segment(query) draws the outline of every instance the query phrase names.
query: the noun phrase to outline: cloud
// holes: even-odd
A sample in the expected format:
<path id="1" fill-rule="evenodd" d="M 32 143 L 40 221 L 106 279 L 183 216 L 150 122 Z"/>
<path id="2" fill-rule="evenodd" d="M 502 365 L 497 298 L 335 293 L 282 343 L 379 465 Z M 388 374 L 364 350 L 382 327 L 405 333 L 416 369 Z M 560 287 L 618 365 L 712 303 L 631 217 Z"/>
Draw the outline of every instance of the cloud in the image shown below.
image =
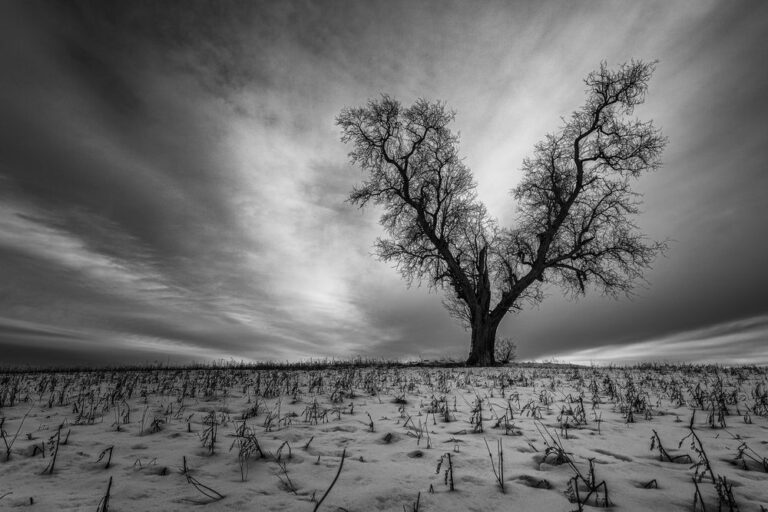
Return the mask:
<path id="1" fill-rule="evenodd" d="M 151 268 L 152 253 L 138 250 L 135 241 L 113 230 L 109 225 L 99 224 L 99 218 L 79 212 L 73 212 L 72 217 L 52 219 L 44 212 L 26 208 L 7 199 L 0 206 L 0 245 L 26 253 L 30 257 L 48 261 L 50 265 L 62 267 L 64 271 L 77 273 L 85 282 L 95 282 L 97 287 L 112 289 L 135 300 L 152 300 L 156 296 L 166 297 L 176 295 L 171 285 L 163 281 L 163 277 Z M 74 233 L 61 228 L 72 223 L 74 228 L 84 228 L 90 236 L 99 239 L 99 234 L 108 239 L 101 238 L 99 242 L 104 245 L 104 250 L 90 247 L 88 242 Z"/>
<path id="2" fill-rule="evenodd" d="M 74 329 L 40 323 L 0 317 L 0 343 L 3 347 L 3 359 L 0 366 L 9 367 L 27 366 L 44 367 L 61 365 L 74 366 L 118 366 L 130 364 L 141 364 L 162 362 L 189 363 L 217 359 L 243 360 L 220 350 L 182 346 L 182 350 L 174 350 L 175 346 L 166 339 L 160 339 L 132 334 L 122 336 L 110 330 L 86 330 Z"/>
<path id="3" fill-rule="evenodd" d="M 610 363 L 623 364 L 647 361 L 667 361 L 691 363 L 752 364 L 760 365 L 768 363 L 768 316 L 765 315 L 722 323 L 707 327 L 672 334 L 636 343 L 624 345 L 610 345 L 552 355 L 559 360 L 583 364 L 595 363 L 602 364 Z"/>
<path id="4" fill-rule="evenodd" d="M 7 43 L 0 47 L 0 277 L 4 282 L 0 303 L 7 318 L 41 329 L 22 336 L 57 350 L 47 354 L 65 361 L 65 350 L 109 358 L 108 346 L 119 347 L 139 360 L 147 354 L 178 358 L 227 356 L 270 359 L 357 354 L 388 357 L 466 353 L 469 337 L 441 308 L 441 295 L 404 287 L 395 270 L 371 257 L 372 241 L 382 234 L 376 209 L 357 210 L 343 201 L 361 173 L 349 165 L 333 119 L 341 110 L 386 92 L 408 103 L 420 96 L 444 100 L 458 112 L 454 128 L 462 133 L 461 151 L 478 180 L 480 196 L 505 225 L 514 221 L 515 207 L 507 191 L 520 179 L 520 162 L 540 138 L 583 102 L 582 78 L 604 58 L 612 65 L 633 57 L 661 60 L 646 106 L 637 115 L 654 118 L 670 137 L 665 168 L 637 184 L 646 197 L 646 211 L 638 223 L 653 237 L 675 239 L 668 259 L 659 261 L 635 301 L 612 302 L 593 295 L 578 303 L 566 302 L 554 288 L 542 306 L 507 318 L 501 332 L 518 340 L 521 357 L 657 339 L 714 323 L 735 328 L 732 321 L 766 314 L 768 277 L 763 266 L 768 244 L 756 236 L 767 213 L 764 134 L 766 69 L 761 61 L 766 28 L 765 6 L 725 6 L 712 1 L 692 6 L 662 2 L 641 5 L 490 2 L 479 8 L 462 3 L 321 3 L 299 1 L 213 3 L 1 4 L 0 27 Z M 18 346 L 19 331 L 8 330 L 0 344 Z"/>

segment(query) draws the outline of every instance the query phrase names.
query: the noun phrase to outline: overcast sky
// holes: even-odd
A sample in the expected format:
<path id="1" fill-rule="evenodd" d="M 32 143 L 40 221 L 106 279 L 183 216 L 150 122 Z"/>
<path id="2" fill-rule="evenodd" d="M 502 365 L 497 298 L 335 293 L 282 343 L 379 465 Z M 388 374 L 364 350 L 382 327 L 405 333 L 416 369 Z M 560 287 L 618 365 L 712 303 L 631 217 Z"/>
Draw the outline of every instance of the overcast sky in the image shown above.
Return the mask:
<path id="1" fill-rule="evenodd" d="M 385 92 L 409 104 L 419 97 L 445 101 L 457 114 L 453 129 L 461 133 L 461 153 L 478 180 L 480 198 L 503 224 L 512 223 L 516 209 L 509 192 L 520 178 L 521 161 L 541 138 L 584 102 L 583 78 L 604 59 L 612 66 L 634 58 L 659 61 L 646 104 L 635 114 L 654 121 L 669 138 L 662 168 L 636 184 L 646 199 L 638 224 L 651 238 L 672 240 L 667 257 L 657 261 L 633 299 L 614 300 L 595 293 L 571 303 L 554 287 L 540 306 L 506 318 L 499 331 L 517 340 L 521 358 L 591 361 L 658 360 L 768 362 L 768 111 L 767 92 L 768 2 L 600 2 L 287 2 L 38 2 L 0 1 L 0 363 L 47 365 L 224 359 L 281 360 L 316 357 L 467 357 L 469 335 L 443 311 L 440 295 L 404 285 L 395 269 L 371 256 L 374 239 L 382 234 L 376 209 L 358 210 L 343 201 L 362 175 L 348 161 L 334 116 Z"/>

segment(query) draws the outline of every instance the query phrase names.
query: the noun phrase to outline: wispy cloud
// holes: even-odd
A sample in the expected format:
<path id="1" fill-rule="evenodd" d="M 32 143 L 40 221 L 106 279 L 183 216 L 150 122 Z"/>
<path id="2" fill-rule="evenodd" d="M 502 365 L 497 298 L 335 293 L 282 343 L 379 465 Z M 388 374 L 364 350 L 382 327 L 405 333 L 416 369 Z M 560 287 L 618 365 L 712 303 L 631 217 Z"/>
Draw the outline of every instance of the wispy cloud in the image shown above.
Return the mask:
<path id="1" fill-rule="evenodd" d="M 506 225 L 516 213 L 508 192 L 518 179 L 521 159 L 584 98 L 580 80 L 604 58 L 612 65 L 633 57 L 661 60 L 642 117 L 653 117 L 671 138 L 664 169 L 640 183 L 648 209 L 638 222 L 655 238 L 675 238 L 669 259 L 660 261 L 635 302 L 613 303 L 595 296 L 576 304 L 566 303 L 554 289 L 542 307 L 506 319 L 501 334 L 517 338 L 522 357 L 645 339 L 689 343 L 668 333 L 693 331 L 712 323 L 732 328 L 736 318 L 763 316 L 768 310 L 768 273 L 763 270 L 768 244 L 755 236 L 767 215 L 764 126 L 767 104 L 760 99 L 768 79 L 761 52 L 768 27 L 764 4 L 736 7 L 715 2 L 620 4 L 490 2 L 479 7 L 462 2 L 325 3 L 298 1 L 280 2 L 163 4 L 109 3 L 88 5 L 0 3 L 0 99 L 0 278 L 3 284 L 0 305 L 7 320 L 30 323 L 23 340 L 84 354 L 95 347 L 119 346 L 137 356 L 164 354 L 177 358 L 226 356 L 270 359 L 357 354 L 392 357 L 467 353 L 468 335 L 442 311 L 440 296 L 418 288 L 406 290 L 394 269 L 371 258 L 371 243 L 381 233 L 376 210 L 357 211 L 343 201 L 361 174 L 349 165 L 333 119 L 341 109 L 387 92 L 409 103 L 419 96 L 444 100 L 457 111 L 456 129 L 462 133 L 461 151 L 478 179 L 480 196 Z M 1 347 L 18 346 L 20 331 L 11 329 L 0 335 Z M 63 328 L 58 338 L 45 332 Z"/>
<path id="2" fill-rule="evenodd" d="M 107 233 L 110 255 L 88 246 L 89 242 L 78 235 L 59 226 L 60 220 L 51 218 L 47 213 L 28 205 L 23 205 L 11 199 L 7 199 L 0 204 L 0 246 L 26 253 L 30 257 L 47 261 L 50 265 L 61 268 L 63 272 L 74 272 L 85 282 L 92 282 L 97 288 L 110 290 L 114 293 L 123 294 L 133 300 L 149 300 L 179 296 L 172 286 L 165 282 L 163 276 L 152 268 L 152 253 L 146 250 L 137 250 L 136 241 L 122 235 L 110 225 L 97 225 L 95 216 L 80 215 L 81 219 L 85 219 L 91 224 L 85 228 L 92 237 L 96 232 Z"/>
<path id="3" fill-rule="evenodd" d="M 555 359 L 582 364 L 595 363 L 634 363 L 644 361 L 669 361 L 693 363 L 758 364 L 768 364 L 768 316 L 763 315 L 667 335 L 649 340 L 621 345 L 610 345 L 552 355 Z"/>

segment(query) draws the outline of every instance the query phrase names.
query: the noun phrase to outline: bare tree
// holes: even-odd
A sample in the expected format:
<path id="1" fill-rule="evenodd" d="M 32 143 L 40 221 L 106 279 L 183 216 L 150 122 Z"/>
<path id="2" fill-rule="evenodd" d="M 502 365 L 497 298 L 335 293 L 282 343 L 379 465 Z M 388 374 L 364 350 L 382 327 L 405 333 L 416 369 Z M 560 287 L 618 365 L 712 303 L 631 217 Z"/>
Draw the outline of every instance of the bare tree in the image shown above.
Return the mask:
<path id="1" fill-rule="evenodd" d="M 646 240 L 633 223 L 632 216 L 638 212 L 639 196 L 630 189 L 630 182 L 646 171 L 658 168 L 666 140 L 651 122 L 627 119 L 644 99 L 655 64 L 633 61 L 610 71 L 605 63 L 586 77 L 587 100 L 556 133 L 550 134 L 535 146 L 533 155 L 523 161 L 523 180 L 512 192 L 520 207 L 515 228 L 500 228 L 477 197 L 474 178 L 458 156 L 458 137 L 447 128 L 455 116 L 441 103 L 421 99 L 408 108 L 386 95 L 359 108 L 345 108 L 337 118 L 343 142 L 351 144 L 350 160 L 366 173 L 363 183 L 352 191 L 349 201 L 361 207 L 371 202 L 385 209 L 380 221 L 388 237 L 377 239 L 375 246 L 380 259 L 394 262 L 409 284 L 416 281 L 447 292 L 445 306 L 472 331 L 468 365 L 493 365 L 496 330 L 507 313 L 542 300 L 542 283 L 556 283 L 573 296 L 583 295 L 590 284 L 608 294 L 628 293 L 665 244 Z"/>
<path id="2" fill-rule="evenodd" d="M 500 364 L 506 364 L 516 359 L 517 355 L 517 345 L 510 337 L 503 337 L 496 340 L 494 350 L 495 363 Z"/>

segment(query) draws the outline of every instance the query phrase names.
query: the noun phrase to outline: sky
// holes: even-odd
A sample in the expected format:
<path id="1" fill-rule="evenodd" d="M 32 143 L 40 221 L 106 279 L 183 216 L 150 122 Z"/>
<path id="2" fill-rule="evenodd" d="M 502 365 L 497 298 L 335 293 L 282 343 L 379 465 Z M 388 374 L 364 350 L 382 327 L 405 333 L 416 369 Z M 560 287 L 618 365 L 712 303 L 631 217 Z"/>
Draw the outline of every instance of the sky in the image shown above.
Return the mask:
<path id="1" fill-rule="evenodd" d="M 423 287 L 407 287 L 395 269 L 372 256 L 374 239 L 382 235 L 377 208 L 357 209 L 344 201 L 363 175 L 350 164 L 335 119 L 342 109 L 388 93 L 408 105 L 420 97 L 446 102 L 457 114 L 452 128 L 461 135 L 460 152 L 477 179 L 479 197 L 502 225 L 514 225 L 516 205 L 509 192 L 521 178 L 521 160 L 584 101 L 584 77 L 604 61 L 614 66 L 634 58 L 658 62 L 646 102 L 635 114 L 653 121 L 669 139 L 663 167 L 635 183 L 645 202 L 636 223 L 652 239 L 671 241 L 666 256 L 657 260 L 631 298 L 610 299 L 594 291 L 574 302 L 552 286 L 541 304 L 506 317 L 498 333 L 516 340 L 520 359 L 596 362 L 670 361 L 768 364 L 768 123 L 768 65 L 768 3 L 756 1 L 424 2 L 409 1 L 139 2 L 46 2 L 19 0 L 0 4 L 0 364 L 48 366 L 227 360 L 299 360 L 313 358 L 466 358 L 470 335 L 442 309 L 442 296 Z"/>

